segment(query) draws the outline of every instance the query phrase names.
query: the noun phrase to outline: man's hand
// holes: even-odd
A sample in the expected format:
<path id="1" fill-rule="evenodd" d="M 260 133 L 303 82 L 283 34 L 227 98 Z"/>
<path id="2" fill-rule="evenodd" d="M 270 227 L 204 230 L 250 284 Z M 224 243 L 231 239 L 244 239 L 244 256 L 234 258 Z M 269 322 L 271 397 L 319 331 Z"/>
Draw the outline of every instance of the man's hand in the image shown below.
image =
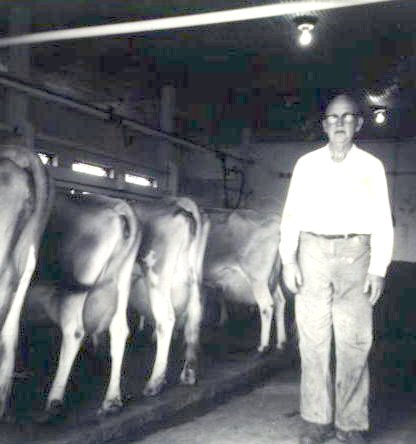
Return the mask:
<path id="1" fill-rule="evenodd" d="M 385 278 L 383 277 L 372 274 L 367 274 L 364 286 L 364 290 L 363 290 L 365 294 L 369 294 L 369 302 L 374 306 L 380 297 L 383 291 L 385 282 Z"/>
<path id="2" fill-rule="evenodd" d="M 295 262 L 283 265 L 283 278 L 285 283 L 287 287 L 291 292 L 296 294 L 302 285 L 303 284 L 303 280 L 301 272 L 299 265 Z"/>

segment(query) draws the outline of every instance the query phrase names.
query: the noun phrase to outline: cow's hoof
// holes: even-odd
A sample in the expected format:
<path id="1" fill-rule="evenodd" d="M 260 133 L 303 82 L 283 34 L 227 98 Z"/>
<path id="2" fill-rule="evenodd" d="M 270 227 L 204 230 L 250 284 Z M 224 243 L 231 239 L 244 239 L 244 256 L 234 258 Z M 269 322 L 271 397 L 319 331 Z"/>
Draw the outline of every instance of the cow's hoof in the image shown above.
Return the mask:
<path id="1" fill-rule="evenodd" d="M 272 349 L 270 345 L 269 345 L 265 347 L 258 347 L 255 358 L 260 359 L 261 359 L 271 353 Z"/>
<path id="2" fill-rule="evenodd" d="M 184 368 L 182 372 L 181 371 L 180 379 L 181 383 L 185 385 L 195 385 L 197 380 L 195 370 L 192 368 Z"/>
<path id="3" fill-rule="evenodd" d="M 162 381 L 162 382 L 155 385 L 154 384 L 150 385 L 146 385 L 142 392 L 145 397 L 149 397 L 158 395 L 161 392 L 164 385 L 165 381 Z"/>
<path id="4" fill-rule="evenodd" d="M 115 398 L 115 399 L 108 401 L 104 402 L 100 409 L 97 411 L 97 415 L 99 418 L 104 417 L 105 417 L 119 413 L 123 407 L 123 403 L 122 402 L 119 398 Z"/>
<path id="5" fill-rule="evenodd" d="M 277 344 L 276 349 L 277 353 L 280 354 L 286 351 L 287 347 L 287 342 L 282 342 Z"/>
<path id="6" fill-rule="evenodd" d="M 65 411 L 64 404 L 59 400 L 53 400 L 45 411 L 41 413 L 35 418 L 35 422 L 39 424 L 45 424 L 54 423 L 59 421 L 63 419 L 65 415 Z"/>

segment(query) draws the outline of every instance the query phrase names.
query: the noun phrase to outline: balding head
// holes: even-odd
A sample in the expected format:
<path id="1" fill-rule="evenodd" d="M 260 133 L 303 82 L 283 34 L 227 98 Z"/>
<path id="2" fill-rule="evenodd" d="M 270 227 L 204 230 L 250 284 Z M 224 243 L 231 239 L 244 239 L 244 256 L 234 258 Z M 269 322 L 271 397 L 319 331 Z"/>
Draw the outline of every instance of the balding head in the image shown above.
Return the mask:
<path id="1" fill-rule="evenodd" d="M 331 114 L 331 110 L 338 105 L 345 106 L 349 106 L 353 114 L 360 114 L 360 111 L 357 102 L 350 96 L 346 94 L 340 94 L 336 96 L 328 103 L 328 105 L 326 111 L 326 115 Z"/>

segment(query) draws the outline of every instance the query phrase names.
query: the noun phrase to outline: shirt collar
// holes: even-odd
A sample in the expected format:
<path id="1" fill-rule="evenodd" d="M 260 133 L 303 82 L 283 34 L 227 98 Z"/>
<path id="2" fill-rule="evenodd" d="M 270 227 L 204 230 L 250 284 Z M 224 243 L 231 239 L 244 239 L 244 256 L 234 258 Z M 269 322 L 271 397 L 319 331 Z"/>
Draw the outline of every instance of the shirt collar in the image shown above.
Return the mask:
<path id="1" fill-rule="evenodd" d="M 335 163 L 343 164 L 348 160 L 355 156 L 355 152 L 357 151 L 357 147 L 354 142 L 350 150 L 347 154 L 345 158 L 342 162 L 337 162 Z M 331 156 L 331 154 L 329 148 L 329 144 L 328 144 L 324 146 L 324 149 L 328 158 L 328 159 L 332 161 Z"/>

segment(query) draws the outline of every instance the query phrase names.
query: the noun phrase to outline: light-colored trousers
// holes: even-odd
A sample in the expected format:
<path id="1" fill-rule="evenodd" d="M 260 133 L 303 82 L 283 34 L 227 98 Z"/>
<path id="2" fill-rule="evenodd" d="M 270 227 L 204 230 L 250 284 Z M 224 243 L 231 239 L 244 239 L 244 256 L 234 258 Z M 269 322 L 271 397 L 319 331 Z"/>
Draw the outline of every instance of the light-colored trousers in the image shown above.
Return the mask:
<path id="1" fill-rule="evenodd" d="M 370 252 L 370 237 L 365 235 L 339 239 L 328 239 L 301 232 L 299 248 L 299 263 L 303 277 L 303 284 L 295 299 L 295 313 L 299 336 L 299 346 L 301 358 L 301 415 L 307 421 L 320 424 L 329 424 L 334 422 L 337 427 L 345 431 L 356 430 L 367 430 L 369 426 L 368 416 L 369 382 L 368 356 L 373 341 L 372 307 L 363 291 L 369 264 Z M 332 379 L 330 367 L 332 337 L 335 344 L 335 388 Z"/>

